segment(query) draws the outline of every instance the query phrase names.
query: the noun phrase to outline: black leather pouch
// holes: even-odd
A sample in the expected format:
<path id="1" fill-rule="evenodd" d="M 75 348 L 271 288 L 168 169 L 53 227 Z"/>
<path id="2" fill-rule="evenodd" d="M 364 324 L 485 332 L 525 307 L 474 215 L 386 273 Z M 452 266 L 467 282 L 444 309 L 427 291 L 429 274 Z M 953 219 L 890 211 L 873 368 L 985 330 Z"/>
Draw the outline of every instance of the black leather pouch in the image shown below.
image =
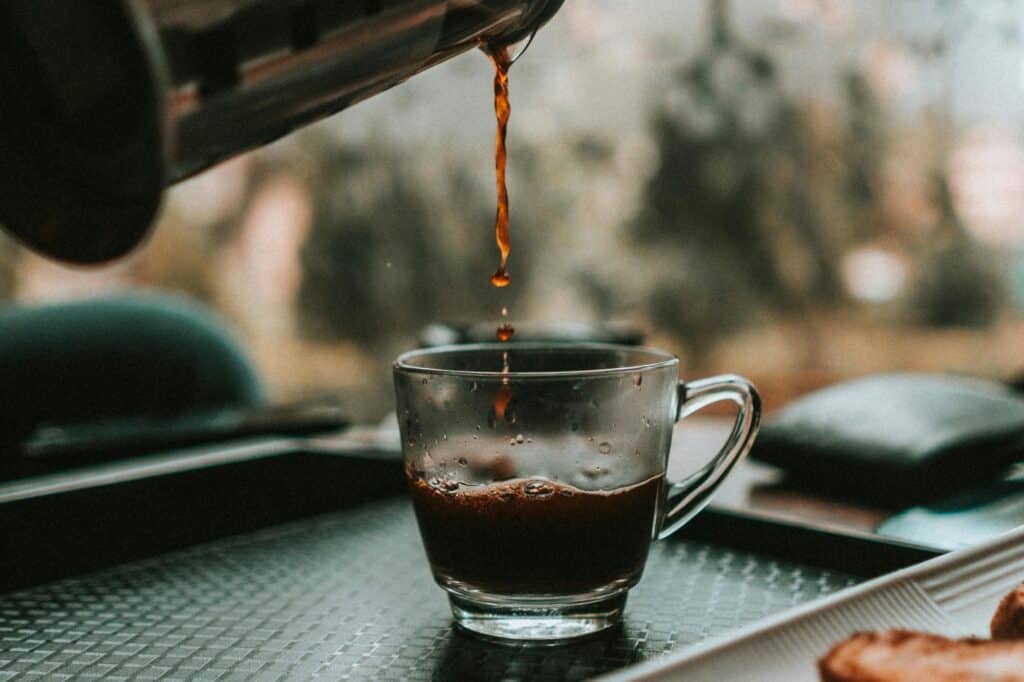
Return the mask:
<path id="1" fill-rule="evenodd" d="M 893 374 L 866 377 L 819 390 L 791 403 L 763 427 L 751 456 L 784 469 L 788 482 L 821 494 L 900 507 L 941 497 L 998 477 L 1010 465 L 1024 457 L 1024 400 L 1006 386 L 984 380 L 953 375 Z"/>

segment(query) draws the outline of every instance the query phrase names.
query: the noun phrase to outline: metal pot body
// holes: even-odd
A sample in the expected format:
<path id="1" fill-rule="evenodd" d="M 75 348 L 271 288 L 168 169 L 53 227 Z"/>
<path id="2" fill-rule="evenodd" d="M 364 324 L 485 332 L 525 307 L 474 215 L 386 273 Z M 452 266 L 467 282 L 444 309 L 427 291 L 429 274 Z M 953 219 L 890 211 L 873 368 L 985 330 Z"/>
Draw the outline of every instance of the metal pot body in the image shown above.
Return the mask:
<path id="1" fill-rule="evenodd" d="M 163 188 L 237 154 L 259 146 L 393 86 L 428 67 L 485 41 L 516 42 L 536 30 L 560 7 L 562 0 L 128 0 L 88 4 L 73 0 L 0 0 L 0 44 L 8 45 L 9 59 L 0 60 L 0 90 L 8 94 L 0 111 L 0 223 L 45 255 L 75 262 L 107 261 L 128 251 L 142 240 L 158 208 Z"/>

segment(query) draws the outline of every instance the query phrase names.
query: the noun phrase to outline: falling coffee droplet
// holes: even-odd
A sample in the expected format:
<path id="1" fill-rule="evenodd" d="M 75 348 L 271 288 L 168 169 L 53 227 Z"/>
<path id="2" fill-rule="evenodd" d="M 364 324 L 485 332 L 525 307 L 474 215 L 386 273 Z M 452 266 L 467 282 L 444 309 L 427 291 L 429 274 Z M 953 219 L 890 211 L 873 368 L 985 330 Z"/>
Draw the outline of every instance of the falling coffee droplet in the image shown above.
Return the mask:
<path id="1" fill-rule="evenodd" d="M 522 434 L 518 434 L 515 439 L 517 443 L 523 443 L 525 439 L 523 435 Z"/>
<path id="2" fill-rule="evenodd" d="M 489 424 L 493 429 L 494 425 L 492 422 L 498 419 L 506 419 L 506 413 L 512 398 L 510 387 L 503 384 L 496 393 L 493 400 L 491 414 L 494 417 L 489 417 Z"/>
<path id="3" fill-rule="evenodd" d="M 641 387 L 643 379 L 642 375 L 638 374 L 634 377 L 634 378 L 633 382 L 635 387 L 638 389 Z"/>
<path id="4" fill-rule="evenodd" d="M 510 341 L 515 333 L 515 329 L 513 325 L 509 323 L 503 323 L 496 329 L 496 336 L 499 341 L 504 342 Z"/>

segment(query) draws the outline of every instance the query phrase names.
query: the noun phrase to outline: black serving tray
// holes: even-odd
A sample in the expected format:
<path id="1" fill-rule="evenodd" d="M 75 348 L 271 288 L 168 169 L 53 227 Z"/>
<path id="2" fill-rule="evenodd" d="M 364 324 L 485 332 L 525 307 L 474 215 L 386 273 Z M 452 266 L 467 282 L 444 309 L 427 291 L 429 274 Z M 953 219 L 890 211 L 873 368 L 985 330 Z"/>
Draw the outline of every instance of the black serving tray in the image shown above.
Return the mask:
<path id="1" fill-rule="evenodd" d="M 453 630 L 444 594 L 432 582 L 402 482 L 400 462 L 388 453 L 327 454 L 279 438 L 176 457 L 152 458 L 102 470 L 0 487 L 0 519 L 4 540 L 0 560 L 0 679 L 31 673 L 54 679 L 91 676 L 107 679 L 255 679 L 544 680 L 583 679 L 685 646 L 875 576 L 937 555 L 936 551 L 862 535 L 838 533 L 710 508 L 669 540 L 655 543 L 641 584 L 631 592 L 623 627 L 597 640 L 556 648 L 507 647 L 478 641 Z"/>

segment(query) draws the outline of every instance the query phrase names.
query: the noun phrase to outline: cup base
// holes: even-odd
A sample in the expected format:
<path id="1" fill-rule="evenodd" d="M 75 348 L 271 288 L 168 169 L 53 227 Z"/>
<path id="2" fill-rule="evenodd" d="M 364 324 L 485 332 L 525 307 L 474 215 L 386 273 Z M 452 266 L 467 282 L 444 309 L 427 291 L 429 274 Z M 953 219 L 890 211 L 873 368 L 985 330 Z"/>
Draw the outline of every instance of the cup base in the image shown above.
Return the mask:
<path id="1" fill-rule="evenodd" d="M 602 595 L 601 599 L 582 601 L 576 600 L 510 599 L 480 601 L 449 589 L 449 597 L 456 627 L 472 635 L 497 643 L 540 646 L 553 646 L 597 635 L 620 624 L 627 597 L 627 589 L 609 595 Z"/>

